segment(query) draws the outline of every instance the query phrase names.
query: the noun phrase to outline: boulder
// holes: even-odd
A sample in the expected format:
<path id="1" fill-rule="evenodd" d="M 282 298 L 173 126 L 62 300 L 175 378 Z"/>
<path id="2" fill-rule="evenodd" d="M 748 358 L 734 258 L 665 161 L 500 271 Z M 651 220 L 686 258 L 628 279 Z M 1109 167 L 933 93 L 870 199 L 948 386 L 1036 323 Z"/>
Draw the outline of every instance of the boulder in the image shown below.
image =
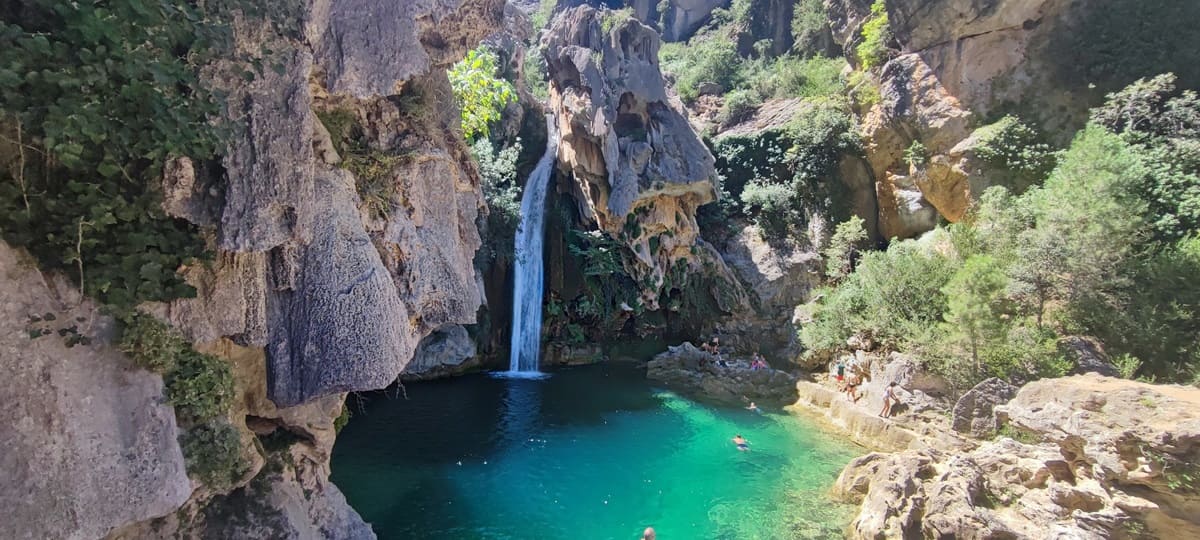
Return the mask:
<path id="1" fill-rule="evenodd" d="M 1003 380 L 993 377 L 981 382 L 960 397 L 953 409 L 953 429 L 961 433 L 968 433 L 975 437 L 980 438 L 991 436 L 1000 427 L 992 409 L 996 406 L 1006 403 L 1014 397 L 1018 388 Z"/>
<path id="2" fill-rule="evenodd" d="M 669 347 L 668 351 L 658 355 L 647 364 L 647 378 L 660 381 L 693 395 L 718 402 L 737 405 L 744 404 L 746 400 L 775 405 L 792 404 L 796 399 L 796 378 L 785 372 L 768 368 L 753 370 L 745 360 L 733 361 L 726 356 L 718 357 L 695 348 L 691 343 L 686 342 L 678 346 Z"/>
<path id="3" fill-rule="evenodd" d="M 1059 349 L 1065 352 L 1074 365 L 1070 373 L 1074 375 L 1088 373 L 1095 373 L 1106 376 L 1114 377 L 1119 375 L 1118 371 L 1105 351 L 1102 344 L 1097 339 L 1087 336 L 1069 336 L 1060 339 L 1058 343 Z"/>
<path id="4" fill-rule="evenodd" d="M 403 380 L 424 380 L 460 374 L 479 365 L 479 358 L 476 354 L 476 344 L 462 325 L 449 325 L 433 332 L 421 340 L 411 362 L 407 365 L 401 375 Z"/>

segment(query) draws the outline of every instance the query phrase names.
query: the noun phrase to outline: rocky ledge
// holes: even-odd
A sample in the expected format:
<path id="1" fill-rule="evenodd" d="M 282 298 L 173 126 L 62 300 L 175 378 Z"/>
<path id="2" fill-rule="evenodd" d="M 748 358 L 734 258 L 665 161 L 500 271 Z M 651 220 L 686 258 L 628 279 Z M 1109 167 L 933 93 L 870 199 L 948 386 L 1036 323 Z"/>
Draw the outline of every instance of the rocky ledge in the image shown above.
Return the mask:
<path id="1" fill-rule="evenodd" d="M 1200 388 L 1154 385 L 1091 374 L 1032 382 L 1019 390 L 1011 401 L 993 408 L 1002 436 L 988 441 L 964 441 L 961 446 L 932 444 L 891 454 L 875 452 L 856 459 L 844 469 L 833 490 L 836 496 L 862 507 L 847 533 L 850 538 L 1071 538 L 1200 538 L 1200 427 Z"/>
<path id="2" fill-rule="evenodd" d="M 769 368 L 751 369 L 748 361 L 717 356 L 698 349 L 690 343 L 686 342 L 678 346 L 670 347 L 668 351 L 660 354 L 647 364 L 647 377 L 667 384 L 703 398 L 724 403 L 739 404 L 748 401 L 782 405 L 796 402 L 796 378 L 789 373 Z"/>

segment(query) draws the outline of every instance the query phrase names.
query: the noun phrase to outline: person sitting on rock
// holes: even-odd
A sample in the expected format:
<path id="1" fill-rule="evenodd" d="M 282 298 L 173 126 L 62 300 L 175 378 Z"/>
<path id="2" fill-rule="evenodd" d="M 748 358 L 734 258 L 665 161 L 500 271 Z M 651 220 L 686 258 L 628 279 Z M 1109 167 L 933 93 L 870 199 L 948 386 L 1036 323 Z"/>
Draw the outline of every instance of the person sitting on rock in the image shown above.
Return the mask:
<path id="1" fill-rule="evenodd" d="M 743 438 L 740 434 L 736 434 L 732 441 L 738 449 L 740 451 L 749 451 L 750 449 L 747 440 Z"/>

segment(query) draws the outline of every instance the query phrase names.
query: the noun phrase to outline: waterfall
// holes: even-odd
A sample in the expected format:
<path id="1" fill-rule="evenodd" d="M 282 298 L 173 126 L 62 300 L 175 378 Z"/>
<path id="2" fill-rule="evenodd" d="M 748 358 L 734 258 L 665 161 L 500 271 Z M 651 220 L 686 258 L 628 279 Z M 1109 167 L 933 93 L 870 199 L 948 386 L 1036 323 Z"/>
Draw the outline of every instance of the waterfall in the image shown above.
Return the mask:
<path id="1" fill-rule="evenodd" d="M 521 220 L 515 236 L 515 250 L 512 330 L 509 374 L 538 374 L 544 273 L 543 262 L 543 246 L 546 192 L 555 161 L 558 142 L 558 136 L 553 115 L 547 114 L 547 143 L 546 150 L 525 185 L 521 203 Z"/>

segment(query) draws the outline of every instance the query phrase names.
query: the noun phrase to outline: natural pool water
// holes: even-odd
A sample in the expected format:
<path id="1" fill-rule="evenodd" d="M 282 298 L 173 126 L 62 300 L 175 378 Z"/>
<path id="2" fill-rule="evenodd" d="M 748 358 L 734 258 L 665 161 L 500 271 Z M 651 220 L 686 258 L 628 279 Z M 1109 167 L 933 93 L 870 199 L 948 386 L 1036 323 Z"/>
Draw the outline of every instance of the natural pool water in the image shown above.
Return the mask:
<path id="1" fill-rule="evenodd" d="M 397 389 L 349 397 L 353 418 L 339 435 L 332 458 L 332 479 L 381 539 L 434 538 L 473 539 L 634 539 L 650 524 L 661 540 L 837 538 L 852 515 L 848 507 L 831 502 L 826 493 L 842 466 L 861 451 L 837 440 L 803 419 L 781 412 L 764 414 L 697 403 L 654 385 L 635 366 L 611 364 L 557 370 L 543 380 L 509 380 L 480 375 L 406 385 L 407 400 Z M 751 452 L 738 452 L 730 440 L 738 432 L 751 442 Z"/>

